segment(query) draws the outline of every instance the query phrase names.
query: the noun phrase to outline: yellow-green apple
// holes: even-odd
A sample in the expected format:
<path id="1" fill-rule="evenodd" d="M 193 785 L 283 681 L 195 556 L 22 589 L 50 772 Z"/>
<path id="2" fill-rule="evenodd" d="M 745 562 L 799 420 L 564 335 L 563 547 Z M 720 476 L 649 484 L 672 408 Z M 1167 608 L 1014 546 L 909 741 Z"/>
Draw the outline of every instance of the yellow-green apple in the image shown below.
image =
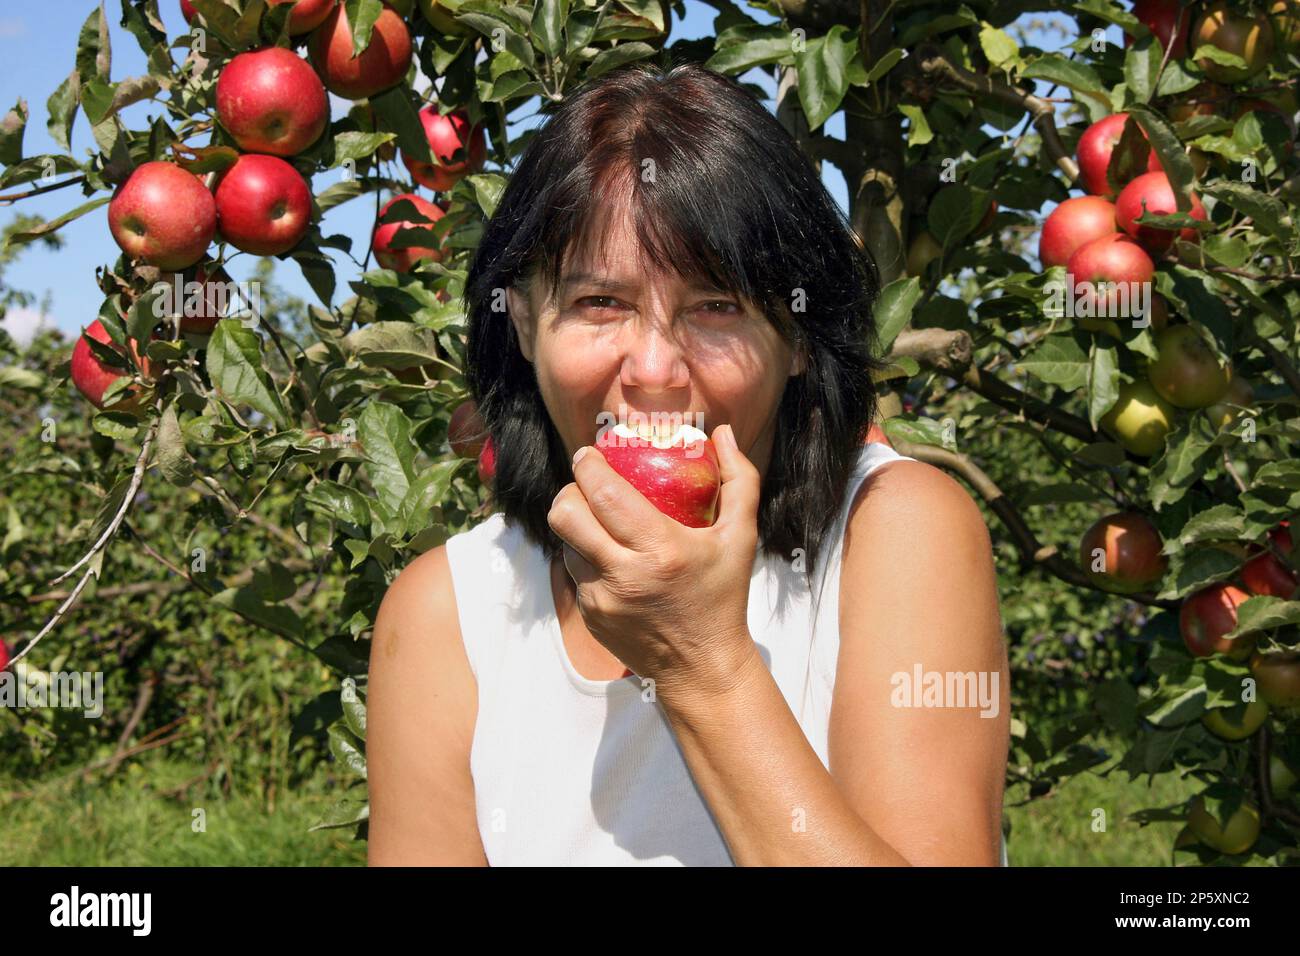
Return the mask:
<path id="1" fill-rule="evenodd" d="M 289 50 L 279 47 L 268 48 L 238 54 L 222 69 L 215 89 L 218 119 L 243 151 L 288 156 L 301 152 L 319 138 L 329 121 L 329 105 L 325 90 L 318 76 L 307 62 Z"/>
<path id="2" fill-rule="evenodd" d="M 222 175 L 215 192 L 220 235 L 240 250 L 256 255 L 273 256 L 287 252 L 299 243 L 310 226 L 311 194 L 305 181 L 294 167 L 281 158 L 259 154 L 244 154 Z"/>
<path id="3" fill-rule="evenodd" d="M 1182 602 L 1179 618 L 1181 635 L 1189 651 L 1196 657 L 1208 657 L 1218 653 L 1237 660 L 1243 660 L 1249 657 L 1254 648 L 1256 636 L 1249 632 L 1231 640 L 1223 637 L 1237 627 L 1238 606 L 1250 596 L 1232 584 L 1217 583 L 1194 593 Z"/>
<path id="4" fill-rule="evenodd" d="M 1154 256 L 1162 255 L 1168 250 L 1177 236 L 1191 243 L 1198 240 L 1198 231 L 1191 226 L 1178 230 L 1164 229 L 1134 222 L 1145 212 L 1155 215 L 1172 215 L 1178 211 L 1172 187 L 1164 172 L 1148 172 L 1136 178 L 1124 187 L 1116 201 L 1116 220 L 1119 227 L 1136 240 Z M 1190 194 L 1191 208 L 1187 213 L 1195 220 L 1207 221 L 1207 214 L 1194 190 Z"/>
<path id="5" fill-rule="evenodd" d="M 1134 455 L 1150 457 L 1163 449 L 1165 438 L 1171 427 L 1177 410 L 1158 394 L 1146 380 L 1121 384 L 1116 404 L 1099 421 L 1103 429 L 1118 441 L 1123 448 Z"/>
<path id="6" fill-rule="evenodd" d="M 1127 113 L 1117 113 L 1106 117 L 1092 124 L 1082 135 L 1077 144 L 1076 155 L 1080 171 L 1080 185 L 1090 194 L 1114 200 L 1115 192 L 1107 180 L 1107 171 L 1113 152 L 1121 137 L 1128 117 Z M 1147 171 L 1157 171 L 1163 169 L 1155 152 L 1152 148 L 1148 154 Z"/>
<path id="7" fill-rule="evenodd" d="M 456 20 L 449 8 L 438 0 L 419 0 L 419 7 L 426 20 L 439 32 L 446 35 L 468 35 L 472 32 L 470 28 Z"/>
<path id="8" fill-rule="evenodd" d="M 330 14 L 337 0 L 297 0 L 288 18 L 288 32 L 292 37 L 308 33 L 320 25 Z M 295 0 L 267 0 L 268 6 L 276 6 L 295 2 Z"/>
<path id="9" fill-rule="evenodd" d="M 906 259 L 906 266 L 909 276 L 923 277 L 928 266 L 942 255 L 942 246 L 934 236 L 927 231 L 922 231 L 916 235 L 910 243 Z"/>
<path id="10" fill-rule="evenodd" d="M 1131 11 L 1134 17 L 1151 31 L 1164 50 L 1170 48 L 1169 55 L 1173 58 L 1181 58 L 1187 55 L 1187 41 L 1190 30 L 1191 10 L 1178 0 L 1136 0 Z M 1129 37 L 1126 33 L 1124 46 L 1128 46 Z"/>
<path id="11" fill-rule="evenodd" d="M 1217 0 L 1206 7 L 1193 32 L 1191 43 L 1194 52 L 1203 46 L 1212 46 L 1241 58 L 1244 62 L 1244 68 L 1220 64 L 1206 57 L 1196 60 L 1197 64 L 1208 78 L 1219 83 L 1234 84 L 1249 79 L 1265 68 L 1273 53 L 1273 28 L 1264 15 L 1244 16 L 1236 12 L 1226 0 Z"/>
<path id="12" fill-rule="evenodd" d="M 107 346 L 125 357 L 127 353 L 122 346 L 114 342 L 100 320 L 97 319 L 84 329 L 73 348 L 70 370 L 72 383 L 84 397 L 98 408 L 105 408 L 104 394 L 112 384 L 120 379 L 132 377 L 126 369 L 113 366 L 101 361 L 84 338 L 88 337 Z M 121 393 L 110 407 L 116 411 L 130 411 L 138 408 L 141 396 L 139 388 L 133 387 Z M 143 376 L 149 376 L 152 370 L 148 361 L 132 342 L 131 353 Z"/>
<path id="13" fill-rule="evenodd" d="M 1275 47 L 1290 53 L 1300 54 L 1300 0 L 1276 0 L 1269 9 L 1274 32 Z"/>
<path id="14" fill-rule="evenodd" d="M 1298 582 L 1297 575 L 1285 565 L 1269 550 L 1265 550 L 1246 563 L 1239 573 L 1245 589 L 1253 595 L 1268 596 L 1290 599 L 1294 593 Z M 1283 522 L 1281 526 L 1270 531 L 1268 537 L 1270 544 L 1291 561 L 1300 558 L 1295 552 L 1288 522 Z"/>
<path id="15" fill-rule="evenodd" d="M 399 83 L 404 79 L 411 62 L 412 48 L 410 33 L 401 17 L 386 5 L 374 23 L 370 45 L 357 57 L 353 57 L 353 35 L 343 4 L 339 4 L 309 38 L 308 50 L 311 61 L 329 91 L 347 99 L 360 99 L 370 97 Z"/>
<path id="16" fill-rule="evenodd" d="M 1102 197 L 1089 195 L 1066 199 L 1055 207 L 1044 222 L 1039 242 L 1039 256 L 1043 269 L 1066 265 L 1071 255 L 1079 248 L 1088 242 L 1117 232 L 1114 204 Z"/>
<path id="17" fill-rule="evenodd" d="M 403 150 L 400 157 L 416 182 L 438 192 L 449 190 L 464 176 L 481 168 L 486 158 L 486 140 L 482 128 L 471 124 L 465 111 L 456 110 L 444 115 L 439 113 L 436 106 L 427 106 L 420 110 L 419 115 L 434 161 L 430 163 L 414 160 Z"/>
<path id="18" fill-rule="evenodd" d="M 1255 733 L 1265 722 L 1269 713 L 1268 705 L 1260 701 L 1252 701 L 1228 707 L 1217 707 L 1206 711 L 1202 718 L 1203 725 L 1216 736 L 1224 740 L 1235 741 L 1244 739 Z"/>
<path id="19" fill-rule="evenodd" d="M 471 400 L 463 402 L 455 409 L 450 417 L 448 428 L 448 440 L 453 453 L 461 458 L 476 459 L 480 456 L 487 438 L 486 426 L 478 412 L 476 403 Z"/>
<path id="20" fill-rule="evenodd" d="M 1300 654 L 1291 650 L 1265 653 L 1257 653 L 1250 658 L 1250 670 L 1256 682 L 1260 698 L 1272 707 L 1288 713 L 1296 711 L 1300 706 Z"/>
<path id="21" fill-rule="evenodd" d="M 372 245 L 376 258 L 382 267 L 400 272 L 410 272 L 422 261 L 439 261 L 443 253 L 437 245 L 392 247 L 391 243 L 398 232 L 405 229 L 416 229 L 429 233 L 431 243 L 437 242 L 432 237 L 433 224 L 445 215 L 445 211 L 437 205 L 413 193 L 406 193 L 395 196 L 381 208 L 373 237 Z M 384 217 L 395 204 L 403 200 L 410 202 L 428 222 L 405 221 L 385 222 Z"/>
<path id="22" fill-rule="evenodd" d="M 1221 400 L 1207 407 L 1206 412 L 1214 426 L 1220 430 L 1230 427 L 1241 413 L 1235 406 L 1249 407 L 1254 399 L 1254 390 L 1250 382 L 1242 377 L 1234 371 L 1226 393 Z"/>
<path id="23" fill-rule="evenodd" d="M 1148 364 L 1147 372 L 1149 380 L 1158 393 L 1173 405 L 1188 409 L 1203 408 L 1219 401 L 1226 395 L 1232 378 L 1232 366 L 1230 361 L 1222 361 L 1194 328 L 1189 325 L 1172 325 L 1157 334 L 1156 341 L 1157 358 Z"/>
<path id="24" fill-rule="evenodd" d="M 684 423 L 675 429 L 634 429 L 621 422 L 600 432 L 596 444 L 612 468 L 650 501 L 658 510 L 688 527 L 708 527 L 715 521 L 720 484 L 719 464 L 715 447 L 702 430 Z"/>
<path id="25" fill-rule="evenodd" d="M 198 177 L 173 163 L 152 160 L 137 167 L 118 188 L 108 206 L 109 227 L 114 239 L 127 255 L 162 269 L 177 270 L 190 266 L 203 256 L 213 238 L 216 222 L 216 210 L 212 194 Z"/>
<path id="26" fill-rule="evenodd" d="M 1273 753 L 1270 757 L 1270 787 L 1273 798 L 1281 800 L 1287 799 L 1289 794 L 1300 780 L 1300 776 L 1279 754 Z"/>
<path id="27" fill-rule="evenodd" d="M 1080 562 L 1088 578 L 1101 589 L 1118 594 L 1132 594 L 1146 590 L 1158 584 L 1167 570 L 1167 559 L 1162 555 L 1163 542 L 1157 530 L 1144 515 L 1133 512 L 1122 512 L 1101 518 L 1085 532 L 1080 545 Z"/>
<path id="28" fill-rule="evenodd" d="M 1144 293 L 1149 293 L 1154 274 L 1154 262 L 1141 246 L 1122 233 L 1114 232 L 1089 241 L 1076 249 L 1066 263 L 1067 274 L 1073 278 L 1073 293 L 1079 304 L 1077 310 L 1086 314 L 1077 317 L 1081 326 L 1098 331 L 1110 331 L 1118 337 L 1118 328 L 1113 321 L 1118 318 L 1136 318 L 1138 306 Z"/>
<path id="29" fill-rule="evenodd" d="M 1244 853 L 1252 847 L 1258 838 L 1261 827 L 1260 818 L 1256 808 L 1246 803 L 1241 804 L 1228 820 L 1226 826 L 1222 826 L 1217 818 L 1206 809 L 1202 796 L 1197 796 L 1192 801 L 1187 819 L 1187 825 L 1201 842 L 1225 854 L 1234 855 Z"/>

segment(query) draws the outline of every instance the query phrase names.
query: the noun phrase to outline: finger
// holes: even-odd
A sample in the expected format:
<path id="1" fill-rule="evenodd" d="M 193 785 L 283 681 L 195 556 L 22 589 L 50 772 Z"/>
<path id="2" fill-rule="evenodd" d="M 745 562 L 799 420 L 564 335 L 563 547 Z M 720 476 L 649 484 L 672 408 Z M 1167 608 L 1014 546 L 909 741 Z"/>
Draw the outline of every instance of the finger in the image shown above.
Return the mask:
<path id="1" fill-rule="evenodd" d="M 649 500 L 612 468 L 599 449 L 593 446 L 585 446 L 575 457 L 573 469 L 575 480 L 595 517 L 615 542 L 630 550 L 644 550 L 654 545 L 663 530 L 664 522 L 669 521 Z"/>
<path id="2" fill-rule="evenodd" d="M 600 582 L 600 574 L 597 569 L 571 546 L 566 543 L 563 547 L 563 559 L 565 567 L 576 587 Z"/>
<path id="3" fill-rule="evenodd" d="M 551 528 L 564 542 L 575 550 L 591 565 L 598 568 L 609 568 L 620 547 L 604 528 L 592 512 L 588 502 L 576 483 L 569 483 L 557 494 L 548 513 L 548 522 Z"/>
<path id="4" fill-rule="evenodd" d="M 751 529 L 756 527 L 761 487 L 761 479 L 757 469 L 737 446 L 733 430 L 729 424 L 722 424 L 714 430 L 712 440 L 718 454 L 721 482 L 718 516 L 715 527 L 733 527 Z"/>

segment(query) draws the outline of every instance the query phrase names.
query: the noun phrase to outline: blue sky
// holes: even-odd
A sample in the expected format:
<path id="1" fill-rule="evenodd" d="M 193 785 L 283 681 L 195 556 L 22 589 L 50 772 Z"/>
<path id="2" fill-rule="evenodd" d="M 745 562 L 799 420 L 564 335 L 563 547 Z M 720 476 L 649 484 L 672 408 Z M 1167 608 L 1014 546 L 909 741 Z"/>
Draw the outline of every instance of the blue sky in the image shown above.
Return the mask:
<path id="1" fill-rule="evenodd" d="M 24 156 L 60 152 L 46 131 L 46 100 L 73 67 L 77 29 L 96 4 L 95 0 L 47 0 L 39 6 L 9 2 L 0 5 L 0 112 L 9 110 L 21 96 L 27 100 L 30 112 L 24 144 Z M 7 284 L 49 299 L 45 320 L 72 334 L 94 319 L 103 298 L 94 277 L 95 267 L 110 264 L 119 253 L 107 229 L 106 210 L 96 210 L 63 228 L 64 248 L 55 252 L 33 245 L 6 271 Z M 112 33 L 112 78 L 116 80 L 145 72 L 144 58 L 134 38 L 118 26 L 119 0 L 105 0 Z M 329 211 L 322 226 L 325 234 L 347 233 L 363 248 L 373 223 L 373 205 L 356 200 Z M 7 222 L 18 212 L 37 213 L 51 219 L 86 200 L 75 186 L 0 208 L 0 222 Z M 715 10 L 702 3 L 689 0 L 685 20 L 674 17 L 673 38 L 711 36 Z M 277 278 L 289 292 L 313 302 L 317 301 L 292 261 L 277 264 Z M 82 160 L 94 145 L 87 122 L 79 112 L 72 134 L 72 154 Z M 178 0 L 160 0 L 159 7 L 171 37 L 185 31 Z M 124 111 L 124 121 L 135 129 L 147 125 L 144 118 L 159 111 L 157 104 L 145 102 Z M 824 163 L 826 185 L 843 208 L 847 205 L 845 181 L 836 169 Z M 346 292 L 346 282 L 356 277 L 357 268 L 338 253 L 339 290 Z M 33 314 L 12 310 L 6 325 L 16 333 L 36 320 Z M 232 263 L 229 270 L 236 279 L 245 278 L 252 268 L 251 257 L 241 256 Z M 746 79 L 759 83 L 774 97 L 775 86 L 770 72 L 755 69 Z M 317 174 L 312 183 L 314 193 L 324 189 L 340 171 Z M 837 115 L 825 127 L 830 135 L 843 136 L 843 120 Z M 346 108 L 346 101 L 335 100 L 335 116 Z M 762 11 L 750 11 L 759 20 L 770 20 Z"/>

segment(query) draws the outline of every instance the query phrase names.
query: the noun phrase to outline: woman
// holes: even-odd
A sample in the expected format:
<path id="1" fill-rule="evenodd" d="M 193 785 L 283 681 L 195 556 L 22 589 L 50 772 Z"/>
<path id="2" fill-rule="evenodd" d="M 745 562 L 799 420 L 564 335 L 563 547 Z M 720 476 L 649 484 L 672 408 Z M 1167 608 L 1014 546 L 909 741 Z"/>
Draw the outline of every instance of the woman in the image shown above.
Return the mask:
<path id="1" fill-rule="evenodd" d="M 410 563 L 387 592 L 374 629 L 369 696 L 370 863 L 478 865 L 994 865 L 999 862 L 1001 801 L 1008 738 L 1007 677 L 989 536 L 973 501 L 944 473 L 864 439 L 874 412 L 871 311 L 879 280 L 811 166 L 773 116 L 737 83 L 689 64 L 663 72 L 635 67 L 600 78 L 565 100 L 527 147 L 483 235 L 467 280 L 468 380 L 497 449 L 496 515 Z M 712 435 L 722 479 L 716 523 L 692 528 L 663 515 L 613 470 L 595 443 L 602 425 L 621 413 L 680 413 Z"/>

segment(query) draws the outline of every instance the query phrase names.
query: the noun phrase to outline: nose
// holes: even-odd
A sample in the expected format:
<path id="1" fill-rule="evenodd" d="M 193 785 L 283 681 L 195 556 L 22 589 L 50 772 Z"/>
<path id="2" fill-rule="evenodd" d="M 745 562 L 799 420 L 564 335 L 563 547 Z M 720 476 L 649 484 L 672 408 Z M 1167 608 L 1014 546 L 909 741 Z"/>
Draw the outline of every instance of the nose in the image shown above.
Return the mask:
<path id="1" fill-rule="evenodd" d="M 622 386 L 636 388 L 648 395 L 688 386 L 689 374 L 682 348 L 662 322 L 641 320 L 628 323 L 625 330 L 621 376 Z"/>

